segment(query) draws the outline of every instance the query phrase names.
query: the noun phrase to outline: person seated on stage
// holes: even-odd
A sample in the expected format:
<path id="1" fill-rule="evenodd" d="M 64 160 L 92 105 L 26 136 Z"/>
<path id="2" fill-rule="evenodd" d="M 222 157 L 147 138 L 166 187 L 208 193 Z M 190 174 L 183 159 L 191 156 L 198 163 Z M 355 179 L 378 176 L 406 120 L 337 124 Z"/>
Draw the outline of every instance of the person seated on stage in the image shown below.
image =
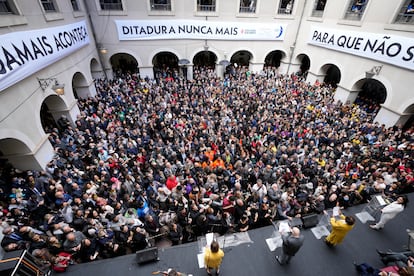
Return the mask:
<path id="1" fill-rule="evenodd" d="M 391 251 L 384 252 L 384 251 L 377 250 L 382 262 L 386 265 L 387 265 L 391 262 L 395 262 L 396 265 L 400 267 L 404 267 L 409 261 L 413 262 L 414 260 L 414 252 L 410 251 L 397 252 Z"/>
<path id="2" fill-rule="evenodd" d="M 414 275 L 414 268 L 413 264 L 414 258 L 410 257 L 410 258 L 406 263 L 402 263 L 402 266 L 392 265 L 394 266 L 388 266 L 381 268 L 376 268 L 366 263 L 362 263 L 360 264 L 354 263 L 354 265 L 360 276 L 403 276 Z"/>
<path id="3" fill-rule="evenodd" d="M 153 275 L 160 274 L 170 276 L 187 276 L 187 274 L 182 273 L 177 271 L 177 270 L 170 268 L 166 271 L 157 271 L 152 273 Z"/>
<path id="4" fill-rule="evenodd" d="M 171 276 L 186 276 L 186 274 L 179 272 L 174 269 L 170 269 L 168 270 L 166 275 Z"/>

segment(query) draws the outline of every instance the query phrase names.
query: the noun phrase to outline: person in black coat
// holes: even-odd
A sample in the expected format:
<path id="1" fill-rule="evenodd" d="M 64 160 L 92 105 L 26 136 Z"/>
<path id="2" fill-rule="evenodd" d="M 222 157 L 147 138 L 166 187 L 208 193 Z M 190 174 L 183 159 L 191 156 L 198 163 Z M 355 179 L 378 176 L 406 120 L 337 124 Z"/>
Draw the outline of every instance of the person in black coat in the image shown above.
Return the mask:
<path id="1" fill-rule="evenodd" d="M 276 256 L 277 261 L 282 265 L 286 264 L 290 264 L 289 263 L 291 259 L 299 250 L 303 244 L 304 240 L 304 236 L 300 232 L 299 228 L 295 227 L 294 227 L 289 230 L 292 231 L 288 234 L 284 233 L 281 233 L 283 242 L 282 247 L 282 254 L 280 257 Z"/>

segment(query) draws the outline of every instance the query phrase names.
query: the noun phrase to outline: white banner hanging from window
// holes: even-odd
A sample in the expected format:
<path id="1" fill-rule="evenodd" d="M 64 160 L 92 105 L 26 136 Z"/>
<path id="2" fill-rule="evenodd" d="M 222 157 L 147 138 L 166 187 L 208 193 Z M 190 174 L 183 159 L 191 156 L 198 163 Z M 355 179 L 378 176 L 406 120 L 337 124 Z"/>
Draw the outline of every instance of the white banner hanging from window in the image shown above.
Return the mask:
<path id="1" fill-rule="evenodd" d="M 414 38 L 399 36 L 391 34 L 385 34 L 356 32 L 344 30 L 312 27 L 309 40 L 308 41 L 309 44 L 338 51 L 363 57 L 390 64 L 407 69 L 414 70 Z"/>
<path id="2" fill-rule="evenodd" d="M 285 35 L 286 28 L 286 24 L 258 23 L 226 22 L 199 21 L 195 20 L 116 20 L 115 22 L 117 27 L 119 40 L 149 40 L 172 39 L 194 39 L 235 40 L 283 40 Z"/>
<path id="3" fill-rule="evenodd" d="M 86 21 L 79 22 L 57 27 L 18 32 L 14 32 L 2 35 L 0 35 L 0 91 L 5 89 L 25 78 L 74 52 L 90 43 L 89 32 L 87 28 Z"/>

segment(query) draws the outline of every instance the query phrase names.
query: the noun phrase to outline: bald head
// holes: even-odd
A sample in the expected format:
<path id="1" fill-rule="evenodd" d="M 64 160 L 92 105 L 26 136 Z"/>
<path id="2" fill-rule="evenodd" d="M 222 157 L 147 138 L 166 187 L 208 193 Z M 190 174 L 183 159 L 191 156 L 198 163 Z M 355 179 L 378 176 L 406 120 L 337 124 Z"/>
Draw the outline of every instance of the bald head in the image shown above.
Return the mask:
<path id="1" fill-rule="evenodd" d="M 292 236 L 297 237 L 301 236 L 300 235 L 300 229 L 296 227 L 293 227 L 292 230 Z"/>

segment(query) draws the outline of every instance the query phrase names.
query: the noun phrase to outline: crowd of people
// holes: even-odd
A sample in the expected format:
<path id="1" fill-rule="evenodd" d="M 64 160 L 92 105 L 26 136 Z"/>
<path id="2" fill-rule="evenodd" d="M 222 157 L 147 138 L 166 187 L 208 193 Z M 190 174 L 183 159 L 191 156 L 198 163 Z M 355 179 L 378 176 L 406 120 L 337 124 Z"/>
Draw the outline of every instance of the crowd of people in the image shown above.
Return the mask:
<path id="1" fill-rule="evenodd" d="M 247 230 L 268 225 L 275 221 L 323 212 L 338 205 L 343 208 L 367 202 L 374 193 L 394 198 L 414 190 L 413 159 L 413 128 L 406 129 L 396 126 L 388 128 L 373 121 L 379 107 L 359 99 L 354 104 L 334 102 L 334 88 L 319 82 L 311 84 L 299 76 L 279 74 L 275 68 L 266 68 L 256 74 L 241 66 L 223 79 L 217 77 L 213 69 L 195 68 L 193 81 L 181 77 L 150 79 L 129 73 L 112 80 L 96 80 L 97 97 L 78 100 L 80 115 L 73 121 L 64 117 L 46 129 L 56 154 L 44 171 L 20 171 L 9 166 L 2 166 L 1 179 L 2 226 L 4 237 L 0 245 L 6 251 L 26 249 L 46 264 L 59 268 L 73 262 L 87 262 L 131 253 L 153 245 L 166 246 L 194 241 L 199 236 L 211 232 L 222 234 Z"/>

